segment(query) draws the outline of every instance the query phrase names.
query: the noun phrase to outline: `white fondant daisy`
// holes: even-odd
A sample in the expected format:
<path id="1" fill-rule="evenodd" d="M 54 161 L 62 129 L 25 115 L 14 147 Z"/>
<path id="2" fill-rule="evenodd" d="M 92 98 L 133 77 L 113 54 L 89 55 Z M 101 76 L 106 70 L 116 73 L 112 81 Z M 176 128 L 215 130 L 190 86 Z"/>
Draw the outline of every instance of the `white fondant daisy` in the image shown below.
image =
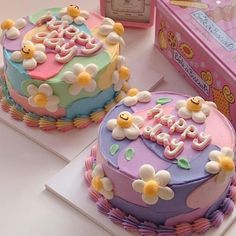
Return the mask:
<path id="1" fill-rule="evenodd" d="M 112 131 L 112 137 L 117 140 L 122 140 L 126 138 L 133 140 L 137 139 L 140 134 L 140 129 L 143 125 L 144 122 L 142 117 L 138 116 L 132 116 L 129 112 L 123 111 L 125 112 L 121 112 L 118 116 L 117 119 L 111 119 L 108 121 L 106 126 L 108 130 Z"/>
<path id="2" fill-rule="evenodd" d="M 191 119 L 191 117 L 193 121 L 197 123 L 204 123 L 207 117 L 209 116 L 211 107 L 216 107 L 215 103 L 206 101 L 202 98 L 197 96 L 198 97 L 194 97 L 187 99 L 189 100 L 179 100 L 176 104 L 176 108 L 178 111 L 179 118 L 180 117 L 186 119 Z"/>
<path id="3" fill-rule="evenodd" d="M 96 81 L 94 80 L 97 74 L 98 70 L 97 66 L 94 64 L 89 64 L 85 67 L 81 64 L 77 63 L 73 65 L 72 71 L 66 71 L 63 75 L 63 76 L 62 80 L 71 85 L 69 88 L 69 93 L 74 96 L 79 94 L 82 89 L 83 89 L 88 92 L 92 92 L 96 90 L 97 84 L 96 86 Z"/>
<path id="4" fill-rule="evenodd" d="M 104 36 L 106 36 L 106 38 L 107 42 L 111 44 L 115 44 L 119 43 L 122 45 L 126 44 L 125 43 L 122 37 L 124 33 L 124 28 L 122 24 L 121 23 L 117 23 L 112 20 L 113 19 L 108 18 L 104 18 L 103 22 L 102 23 L 99 28 L 99 33 Z"/>
<path id="5" fill-rule="evenodd" d="M 93 189 L 103 195 L 106 199 L 111 200 L 113 197 L 114 196 L 113 191 L 113 186 L 111 180 L 107 177 L 105 177 L 105 174 L 103 170 L 102 165 L 98 164 L 97 164 L 94 169 L 92 173 L 92 180 L 91 185 Z"/>
<path id="6" fill-rule="evenodd" d="M 151 205 L 153 205 L 157 203 L 159 198 L 163 199 L 164 200 L 170 200 L 174 197 L 174 193 L 172 189 L 166 186 L 168 185 L 171 179 L 171 176 L 169 172 L 165 170 L 161 170 L 156 173 L 154 169 L 151 165 L 145 164 L 139 169 L 139 175 L 141 179 L 140 179 L 133 181 L 132 186 L 134 190 L 135 191 L 142 194 L 142 198 L 145 203 Z"/>
<path id="7" fill-rule="evenodd" d="M 18 31 L 26 26 L 26 20 L 22 18 L 21 18 L 15 21 L 8 19 L 2 22 L 1 25 L 1 29 L 3 30 L 3 34 L 5 34 L 8 39 L 13 40 L 19 38 L 20 34 L 20 31 Z"/>
<path id="8" fill-rule="evenodd" d="M 130 78 L 130 72 L 128 68 L 125 63 L 125 58 L 123 56 L 119 56 L 117 60 L 117 64 L 116 69 L 113 73 L 112 77 L 112 81 L 114 85 L 114 90 L 116 91 L 120 91 L 122 88 L 125 82 L 129 80 Z"/>
<path id="9" fill-rule="evenodd" d="M 142 103 L 146 103 L 151 101 L 151 93 L 147 91 L 140 91 L 139 93 L 138 89 L 134 88 L 130 89 L 127 93 L 127 98 L 126 96 L 123 100 L 124 105 L 128 106 L 128 107 L 136 105 L 138 102 Z"/>
<path id="10" fill-rule="evenodd" d="M 28 92 L 30 96 L 28 99 L 28 103 L 33 107 L 35 107 L 44 108 L 50 112 L 56 112 L 58 109 L 58 105 L 60 101 L 58 97 L 53 95 L 53 89 L 47 84 L 41 84 L 38 89 L 35 85 L 32 84 L 27 87 L 27 92 Z"/>
<path id="11" fill-rule="evenodd" d="M 68 7 L 62 8 L 60 12 L 59 13 L 59 17 L 60 17 L 62 21 L 66 21 L 70 23 L 69 24 L 73 23 L 73 22 L 78 25 L 84 24 L 87 19 L 88 19 L 89 15 L 89 13 L 88 12 L 84 10 L 80 10 L 80 8 L 78 6 L 74 5 L 69 5 Z"/>
<path id="12" fill-rule="evenodd" d="M 217 174 L 216 181 L 216 182 L 220 183 L 224 182 L 227 177 L 232 175 L 235 171 L 234 157 L 234 153 L 232 149 L 225 147 L 219 151 L 215 150 L 210 152 L 209 156 L 210 162 L 207 163 L 205 167 L 205 170 L 209 173 L 213 174 Z"/>
<path id="13" fill-rule="evenodd" d="M 41 64 L 45 62 L 47 59 L 47 57 L 45 53 L 45 46 L 42 44 L 38 44 L 34 45 L 31 41 L 27 41 L 23 42 L 21 51 L 17 51 L 13 52 L 11 56 L 11 60 L 19 63 L 22 62 L 23 62 L 23 67 L 27 70 L 32 70 L 36 68 L 37 66 L 37 64 Z"/>

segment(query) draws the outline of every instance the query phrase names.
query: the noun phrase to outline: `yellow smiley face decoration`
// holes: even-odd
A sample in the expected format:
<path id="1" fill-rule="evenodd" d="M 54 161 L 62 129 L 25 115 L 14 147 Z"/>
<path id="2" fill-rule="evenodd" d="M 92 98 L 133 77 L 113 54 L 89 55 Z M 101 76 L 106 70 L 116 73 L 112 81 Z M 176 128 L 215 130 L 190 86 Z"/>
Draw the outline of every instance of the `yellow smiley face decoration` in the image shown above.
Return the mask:
<path id="1" fill-rule="evenodd" d="M 75 18 L 79 16 L 80 16 L 80 8 L 78 6 L 74 5 L 69 5 L 67 8 L 67 14 L 72 17 Z"/>
<path id="2" fill-rule="evenodd" d="M 128 112 L 121 112 L 117 118 L 117 124 L 122 128 L 130 128 L 133 122 L 133 118 L 131 114 Z"/>
<path id="3" fill-rule="evenodd" d="M 202 101 L 197 97 L 194 97 L 190 98 L 187 102 L 187 108 L 189 111 L 196 112 L 200 111 L 202 108 Z"/>
<path id="4" fill-rule="evenodd" d="M 24 45 L 21 50 L 21 52 L 23 59 L 29 59 L 33 58 L 35 51 L 35 49 L 33 45 Z"/>

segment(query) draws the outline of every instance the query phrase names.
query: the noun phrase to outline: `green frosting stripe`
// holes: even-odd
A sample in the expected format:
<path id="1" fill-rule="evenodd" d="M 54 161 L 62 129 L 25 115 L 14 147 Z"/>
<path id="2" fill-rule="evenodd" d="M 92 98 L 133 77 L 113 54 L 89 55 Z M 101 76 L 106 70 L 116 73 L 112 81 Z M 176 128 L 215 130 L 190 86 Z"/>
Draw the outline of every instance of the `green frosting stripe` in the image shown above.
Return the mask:
<path id="1" fill-rule="evenodd" d="M 60 98 L 60 106 L 65 108 L 69 106 L 74 102 L 81 99 L 86 98 L 93 97 L 97 95 L 97 94 L 102 91 L 97 87 L 97 88 L 94 92 L 90 93 L 87 92 L 83 90 L 76 96 L 73 96 L 68 93 L 68 90 L 70 85 L 61 80 L 64 72 L 68 71 L 72 71 L 73 66 L 75 63 L 79 63 L 85 66 L 92 63 L 97 65 L 99 73 L 97 75 L 95 79 L 98 83 L 98 78 L 100 78 L 104 70 L 103 69 L 109 66 L 111 61 L 111 59 L 108 53 L 106 52 L 101 52 L 103 53 L 90 57 L 76 57 L 66 64 L 62 70 L 54 77 L 46 81 L 49 85 L 53 88 L 54 94 Z M 37 86 L 37 87 L 41 84 L 46 82 L 42 81 L 34 79 L 35 80 L 27 80 L 22 83 L 22 91 L 24 95 L 24 96 L 28 97 L 27 89 L 28 85 L 33 84 Z"/>

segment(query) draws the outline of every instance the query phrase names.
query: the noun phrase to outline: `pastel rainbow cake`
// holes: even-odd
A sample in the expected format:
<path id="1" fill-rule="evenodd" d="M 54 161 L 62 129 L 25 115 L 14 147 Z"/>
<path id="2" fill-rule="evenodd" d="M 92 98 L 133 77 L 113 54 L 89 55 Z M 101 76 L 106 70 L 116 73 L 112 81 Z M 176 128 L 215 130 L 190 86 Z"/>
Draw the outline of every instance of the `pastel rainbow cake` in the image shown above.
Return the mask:
<path id="1" fill-rule="evenodd" d="M 90 196 L 97 204 L 100 211 L 107 215 L 113 222 L 122 226 L 127 230 L 145 235 L 177 235 L 186 236 L 195 233 L 205 233 L 209 228 L 220 226 L 225 216 L 232 213 L 236 196 L 236 187 L 234 155 L 235 147 L 235 135 L 234 130 L 228 120 L 216 109 L 216 105 L 212 102 L 208 102 L 199 97 L 190 97 L 172 92 L 140 92 L 135 89 L 130 89 L 126 98 L 107 114 L 100 126 L 97 145 L 92 149 L 91 154 L 86 160 L 85 169 L 85 178 L 90 188 Z"/>
<path id="2" fill-rule="evenodd" d="M 104 18 L 97 14 L 85 11 L 74 5 L 69 5 L 68 7 L 43 10 L 27 17 L 21 18 L 15 21 L 8 19 L 1 23 L 3 34 L 2 41 L 4 62 L 4 66 L 1 70 L 1 85 L 2 107 L 5 111 L 9 111 L 13 118 L 24 121 L 28 126 L 39 127 L 44 130 L 58 129 L 64 132 L 73 128 L 82 128 L 93 122 L 100 122 L 106 112 L 124 96 L 124 92 L 128 87 L 127 81 L 130 77 L 130 72 L 125 63 L 125 58 L 120 55 L 120 49 L 124 42 L 123 38 L 124 30 L 123 25 L 108 18 Z"/>

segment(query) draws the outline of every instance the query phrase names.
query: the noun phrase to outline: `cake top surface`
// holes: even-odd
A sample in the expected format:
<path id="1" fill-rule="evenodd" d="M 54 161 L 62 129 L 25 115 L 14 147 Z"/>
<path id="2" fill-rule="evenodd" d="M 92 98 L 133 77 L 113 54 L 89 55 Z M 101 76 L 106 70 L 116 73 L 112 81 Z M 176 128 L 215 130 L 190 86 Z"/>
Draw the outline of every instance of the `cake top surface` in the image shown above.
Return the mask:
<path id="1" fill-rule="evenodd" d="M 94 64 L 101 69 L 105 67 L 116 55 L 120 45 L 124 43 L 122 36 L 125 30 L 122 25 L 111 20 L 103 17 L 95 13 L 90 13 L 81 9 L 75 5 L 70 5 L 63 8 L 55 8 L 42 10 L 26 17 L 15 20 L 7 19 L 1 23 L 1 27 L 3 34 L 2 43 L 6 57 L 10 58 L 15 68 L 33 79 L 40 81 L 45 81 L 52 80 L 57 83 L 59 76 L 66 71 L 70 71 L 75 63 L 79 63 L 86 65 L 89 57 L 89 62 Z"/>
<path id="2" fill-rule="evenodd" d="M 112 110 L 108 114 L 100 126 L 99 135 L 99 150 L 109 164 L 121 172 L 133 178 L 138 178 L 140 174 L 140 169 L 143 165 L 150 164 L 156 171 L 167 170 L 171 175 L 171 185 L 185 184 L 189 182 L 207 179 L 214 171 L 214 169 L 217 164 L 212 162 L 211 156 L 216 154 L 221 156 L 214 159 L 220 162 L 222 156 L 232 156 L 228 159 L 233 159 L 233 151 L 235 150 L 235 133 L 230 123 L 216 108 L 214 103 L 205 101 L 199 97 L 190 97 L 172 92 L 156 92 L 151 94 L 148 92 L 139 92 L 133 90 L 127 98 L 126 98 Z M 233 164 L 229 161 L 229 166 Z"/>

